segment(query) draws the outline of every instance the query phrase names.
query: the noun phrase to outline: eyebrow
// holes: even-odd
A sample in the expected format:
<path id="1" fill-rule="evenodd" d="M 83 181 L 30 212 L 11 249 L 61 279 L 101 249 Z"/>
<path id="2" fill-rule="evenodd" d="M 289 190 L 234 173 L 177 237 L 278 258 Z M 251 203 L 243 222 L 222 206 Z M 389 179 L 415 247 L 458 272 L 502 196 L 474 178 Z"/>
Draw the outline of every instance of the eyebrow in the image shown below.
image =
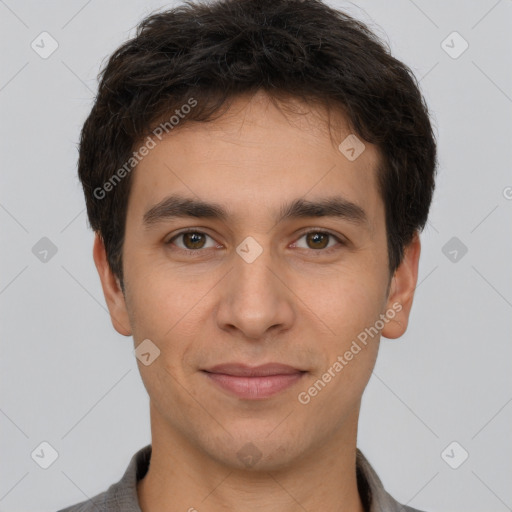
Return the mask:
<path id="1" fill-rule="evenodd" d="M 369 224 L 368 216 L 362 207 L 340 196 L 334 196 L 319 200 L 311 201 L 300 198 L 281 206 L 275 219 L 276 223 L 289 219 L 317 217 L 331 217 L 343 219 L 355 224 Z M 189 217 L 214 219 L 223 221 L 227 221 L 230 215 L 224 207 L 216 203 L 206 202 L 177 195 L 170 195 L 149 209 L 143 216 L 143 226 L 148 229 L 159 223 L 177 218 Z"/>

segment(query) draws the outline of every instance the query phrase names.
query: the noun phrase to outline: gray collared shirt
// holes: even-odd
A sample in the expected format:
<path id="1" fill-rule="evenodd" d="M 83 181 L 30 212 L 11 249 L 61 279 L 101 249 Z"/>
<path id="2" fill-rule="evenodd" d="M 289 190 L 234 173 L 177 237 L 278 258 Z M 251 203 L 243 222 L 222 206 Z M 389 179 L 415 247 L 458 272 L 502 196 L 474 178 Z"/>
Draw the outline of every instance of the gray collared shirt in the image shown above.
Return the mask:
<path id="1" fill-rule="evenodd" d="M 64 509 L 57 512 L 141 512 L 137 494 L 137 482 L 145 476 L 149 467 L 152 445 L 149 444 L 134 454 L 123 476 L 119 482 L 113 484 L 105 491 L 90 499 Z M 387 493 L 375 471 L 359 449 L 357 449 L 356 464 L 358 489 L 366 512 L 422 512 L 416 509 L 400 504 Z"/>

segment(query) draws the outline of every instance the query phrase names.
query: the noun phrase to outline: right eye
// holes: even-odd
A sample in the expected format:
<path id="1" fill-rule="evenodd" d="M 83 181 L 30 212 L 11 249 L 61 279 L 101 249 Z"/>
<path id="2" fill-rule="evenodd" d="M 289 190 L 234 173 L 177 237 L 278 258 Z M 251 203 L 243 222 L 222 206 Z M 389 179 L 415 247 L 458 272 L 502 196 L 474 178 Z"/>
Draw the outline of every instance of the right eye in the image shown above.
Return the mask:
<path id="1" fill-rule="evenodd" d="M 168 245 L 175 245 L 181 250 L 189 253 L 196 252 L 202 249 L 207 249 L 219 246 L 208 234 L 197 230 L 189 229 L 181 232 L 174 236 L 165 243 Z M 209 246 L 206 245 L 208 237 L 213 243 Z M 175 242 L 176 240 L 180 241 L 182 245 Z"/>

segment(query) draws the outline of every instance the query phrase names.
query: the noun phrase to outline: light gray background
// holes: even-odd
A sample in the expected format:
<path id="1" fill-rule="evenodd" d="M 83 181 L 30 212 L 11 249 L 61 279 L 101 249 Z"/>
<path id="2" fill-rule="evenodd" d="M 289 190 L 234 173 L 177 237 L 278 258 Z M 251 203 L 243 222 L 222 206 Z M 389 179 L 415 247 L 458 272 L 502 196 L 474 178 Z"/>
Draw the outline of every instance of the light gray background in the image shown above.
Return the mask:
<path id="1" fill-rule="evenodd" d="M 368 0 L 358 3 L 330 2 L 369 23 L 390 45 L 395 55 L 414 70 L 429 104 L 439 142 L 439 175 L 429 223 L 423 234 L 419 282 L 408 332 L 398 340 L 382 340 L 379 360 L 363 399 L 358 444 L 379 474 L 389 492 L 399 501 L 427 511 L 484 512 L 512 510 L 512 348 L 511 344 L 512 282 L 511 258 L 512 182 L 512 86 L 511 65 L 512 1 Z M 0 0 L 1 73 L 0 77 L 1 159 L 0 221 L 2 226 L 0 289 L 1 312 L 0 511 L 52 511 L 100 493 L 121 477 L 133 453 L 150 441 L 148 401 L 133 354 L 133 339 L 119 336 L 111 325 L 92 257 L 93 234 L 87 226 L 83 195 L 76 176 L 76 143 L 96 89 L 96 76 L 103 59 L 131 35 L 137 22 L 155 8 L 173 4 L 155 1 L 33 1 Z M 58 450 L 59 458 L 45 471 L 32 460 L 31 453 L 45 440 Z M 60 47 L 47 59 L 42 59 L 29 45 L 44 30 L 57 40 Z M 458 469 L 450 468 L 440 454 L 454 440 L 470 454 Z M 468 50 L 454 60 L 440 45 L 455 30 L 470 44 Z M 31 251 L 40 238 L 47 237 L 59 248 L 56 254 L 44 264 Z M 455 236 L 469 249 L 454 263 L 441 250 Z M 456 448 L 451 459 L 460 458 L 461 448 Z"/>

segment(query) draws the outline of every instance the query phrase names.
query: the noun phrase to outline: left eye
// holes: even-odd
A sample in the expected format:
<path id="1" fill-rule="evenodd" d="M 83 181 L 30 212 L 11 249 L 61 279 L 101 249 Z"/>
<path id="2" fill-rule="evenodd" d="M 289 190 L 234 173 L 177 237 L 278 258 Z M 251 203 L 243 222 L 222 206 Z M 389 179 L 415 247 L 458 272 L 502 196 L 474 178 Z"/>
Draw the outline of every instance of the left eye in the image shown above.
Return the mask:
<path id="1" fill-rule="evenodd" d="M 299 239 L 306 238 L 306 247 L 300 247 L 302 248 L 311 249 L 315 250 L 328 249 L 332 248 L 332 244 L 330 247 L 328 242 L 332 241 L 342 243 L 341 239 L 332 234 L 328 232 L 322 231 L 311 231 L 303 234 Z M 294 242 L 294 246 L 298 246 L 298 242 Z"/>

